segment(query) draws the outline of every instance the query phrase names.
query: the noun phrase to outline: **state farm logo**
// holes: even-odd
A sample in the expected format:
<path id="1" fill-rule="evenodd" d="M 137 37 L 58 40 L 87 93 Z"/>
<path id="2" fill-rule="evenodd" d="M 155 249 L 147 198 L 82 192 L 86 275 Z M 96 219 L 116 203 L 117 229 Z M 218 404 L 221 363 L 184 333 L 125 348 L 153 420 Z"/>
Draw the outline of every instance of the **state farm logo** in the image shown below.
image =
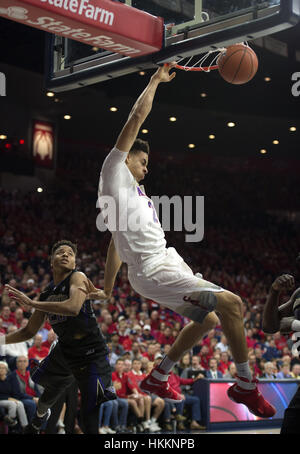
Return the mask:
<path id="1" fill-rule="evenodd" d="M 21 7 L 15 6 L 11 6 L 6 9 L 4 8 L 0 8 L 0 15 L 6 15 L 9 17 L 16 19 L 23 20 L 25 20 L 29 17 L 27 16 L 28 10 L 25 9 Z"/>

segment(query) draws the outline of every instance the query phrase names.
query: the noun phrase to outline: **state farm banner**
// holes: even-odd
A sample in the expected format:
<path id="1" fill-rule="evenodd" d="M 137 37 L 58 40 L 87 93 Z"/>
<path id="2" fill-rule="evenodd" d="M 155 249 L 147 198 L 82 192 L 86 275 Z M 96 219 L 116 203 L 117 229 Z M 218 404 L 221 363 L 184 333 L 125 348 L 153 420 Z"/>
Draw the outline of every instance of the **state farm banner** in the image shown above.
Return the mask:
<path id="1" fill-rule="evenodd" d="M 90 45 L 128 56 L 137 57 L 159 51 L 162 47 L 164 26 L 163 19 L 124 4 L 107 0 L 1 0 L 0 7 L 0 16 L 58 35 L 72 39 Z"/>
<path id="2" fill-rule="evenodd" d="M 32 127 L 32 152 L 36 167 L 53 168 L 54 158 L 54 125 L 49 122 L 34 120 Z"/>

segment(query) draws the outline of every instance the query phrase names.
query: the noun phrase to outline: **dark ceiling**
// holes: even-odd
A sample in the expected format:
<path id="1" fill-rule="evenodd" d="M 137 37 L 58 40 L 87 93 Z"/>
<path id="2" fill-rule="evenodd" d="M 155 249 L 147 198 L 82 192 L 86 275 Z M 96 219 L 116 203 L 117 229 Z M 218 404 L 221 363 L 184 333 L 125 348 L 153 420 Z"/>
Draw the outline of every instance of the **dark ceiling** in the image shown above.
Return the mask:
<path id="1" fill-rule="evenodd" d="M 242 86 L 236 86 L 226 83 L 216 71 L 206 74 L 177 71 L 176 79 L 171 83 L 159 88 L 152 112 L 144 125 L 150 130 L 147 136 L 152 146 L 171 151 L 184 151 L 189 143 L 196 143 L 195 153 L 199 148 L 216 153 L 236 154 L 242 151 L 248 155 L 256 155 L 261 148 L 267 148 L 276 156 L 298 158 L 300 123 L 300 98 L 292 95 L 292 74 L 300 71 L 300 62 L 295 59 L 295 49 L 300 46 L 300 24 L 273 37 L 289 43 L 290 58 L 281 57 L 262 48 L 253 46 L 259 58 L 259 71 L 251 82 Z M 148 71 L 145 76 L 134 74 L 57 95 L 61 102 L 53 103 L 53 99 L 46 100 L 49 105 L 47 113 L 60 122 L 60 137 L 87 140 L 111 144 L 126 118 L 132 105 L 139 94 L 143 90 L 152 71 Z M 42 74 L 44 70 L 45 32 L 30 28 L 0 17 L 1 62 Z M 61 120 L 65 112 L 73 116 L 70 121 Z M 235 121 L 236 127 L 231 129 L 227 127 L 227 121 Z M 292 134 L 288 131 L 290 126 L 298 126 L 298 131 Z M 112 113 L 108 110 L 111 105 L 117 106 L 119 111 Z M 177 122 L 171 124 L 168 119 L 172 115 L 177 117 Z M 216 140 L 212 141 L 208 139 L 208 134 L 215 134 Z M 272 143 L 275 138 L 281 143 L 275 147 Z M 271 77 L 271 82 L 265 82 L 265 76 Z M 200 96 L 202 92 L 208 95 L 204 98 Z M 39 95 L 45 98 L 45 91 Z"/>

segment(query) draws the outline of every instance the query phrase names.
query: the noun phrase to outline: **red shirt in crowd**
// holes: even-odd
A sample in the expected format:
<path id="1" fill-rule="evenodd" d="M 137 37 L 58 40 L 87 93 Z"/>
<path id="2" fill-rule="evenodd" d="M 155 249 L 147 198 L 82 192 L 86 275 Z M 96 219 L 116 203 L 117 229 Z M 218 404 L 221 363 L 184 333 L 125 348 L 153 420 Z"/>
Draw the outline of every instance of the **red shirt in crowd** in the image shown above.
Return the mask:
<path id="1" fill-rule="evenodd" d="M 32 346 L 28 351 L 28 358 L 30 359 L 34 358 L 39 360 L 43 359 L 48 355 L 49 349 L 48 347 L 42 346 L 39 348 Z"/>
<path id="2" fill-rule="evenodd" d="M 25 372 L 25 375 L 22 375 L 17 369 L 16 372 L 18 376 L 19 376 L 21 380 L 25 382 L 25 393 L 33 397 L 37 397 L 36 393 L 32 387 L 30 387 L 29 382 L 30 377 L 30 373 L 27 369 Z"/>
<path id="3" fill-rule="evenodd" d="M 126 373 L 121 374 L 123 375 L 119 375 L 115 370 L 112 374 L 112 379 L 113 383 L 117 382 L 121 384 L 121 386 L 118 390 L 116 386 L 116 393 L 119 398 L 126 398 L 132 393 L 136 386 L 128 378 L 128 374 Z"/>
<path id="4" fill-rule="evenodd" d="M 183 378 L 171 372 L 168 381 L 171 387 L 176 391 L 180 393 L 182 392 L 180 386 L 181 385 L 191 385 L 196 381 L 192 378 Z"/>
<path id="5" fill-rule="evenodd" d="M 141 381 L 146 377 L 146 374 L 141 373 L 139 374 L 136 373 L 132 370 L 127 373 L 128 379 L 132 386 L 139 391 L 140 394 L 147 395 L 147 394 L 141 391 L 139 386 Z"/>
<path id="6" fill-rule="evenodd" d="M 156 332 L 154 336 L 157 341 L 158 342 L 162 345 L 166 345 L 167 344 L 172 345 L 174 343 L 175 339 L 173 336 L 166 337 L 163 332 L 159 331 L 157 332 Z"/>
<path id="7" fill-rule="evenodd" d="M 229 366 L 232 362 L 233 361 L 229 361 L 225 362 L 221 360 L 220 361 L 218 366 L 218 370 L 222 372 L 223 376 L 227 371 Z"/>

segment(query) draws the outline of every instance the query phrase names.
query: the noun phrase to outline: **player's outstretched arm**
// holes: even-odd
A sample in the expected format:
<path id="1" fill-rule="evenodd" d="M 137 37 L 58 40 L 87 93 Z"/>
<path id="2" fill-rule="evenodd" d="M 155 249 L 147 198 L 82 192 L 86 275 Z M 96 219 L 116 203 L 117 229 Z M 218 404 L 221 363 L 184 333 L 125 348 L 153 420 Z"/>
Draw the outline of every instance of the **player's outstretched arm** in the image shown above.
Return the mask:
<path id="1" fill-rule="evenodd" d="M 46 314 L 37 310 L 31 315 L 31 316 L 26 326 L 14 332 L 10 333 L 6 335 L 0 336 L 0 345 L 8 344 L 12 344 L 26 341 L 34 337 L 39 330 L 43 324 L 46 318 Z"/>
<path id="2" fill-rule="evenodd" d="M 51 313 L 59 315 L 71 316 L 75 316 L 79 314 L 80 309 L 86 298 L 86 294 L 80 290 L 84 287 L 84 282 L 87 281 L 87 277 L 81 272 L 76 272 L 71 276 L 70 283 L 70 296 L 67 300 L 61 301 L 34 301 L 29 298 L 23 293 L 16 289 L 8 285 L 5 286 L 11 297 L 16 300 L 19 304 L 23 305 L 27 305 L 35 308 L 43 312 Z"/>
<path id="3" fill-rule="evenodd" d="M 280 300 L 280 295 L 283 290 L 292 290 L 295 284 L 293 276 L 286 274 L 278 277 L 273 283 L 270 289 L 264 309 L 263 315 L 262 326 L 264 332 L 270 334 L 277 333 L 280 329 L 280 322 L 281 318 L 288 315 L 292 315 L 292 298 L 286 303 L 278 307 Z"/>
<path id="4" fill-rule="evenodd" d="M 177 74 L 174 72 L 170 74 L 170 70 L 175 67 L 175 63 L 171 63 L 159 68 L 152 76 L 149 83 L 134 105 L 124 126 L 118 138 L 115 147 L 124 152 L 129 152 L 137 136 L 141 126 L 151 111 L 154 97 L 158 86 L 161 82 L 170 82 Z"/>

